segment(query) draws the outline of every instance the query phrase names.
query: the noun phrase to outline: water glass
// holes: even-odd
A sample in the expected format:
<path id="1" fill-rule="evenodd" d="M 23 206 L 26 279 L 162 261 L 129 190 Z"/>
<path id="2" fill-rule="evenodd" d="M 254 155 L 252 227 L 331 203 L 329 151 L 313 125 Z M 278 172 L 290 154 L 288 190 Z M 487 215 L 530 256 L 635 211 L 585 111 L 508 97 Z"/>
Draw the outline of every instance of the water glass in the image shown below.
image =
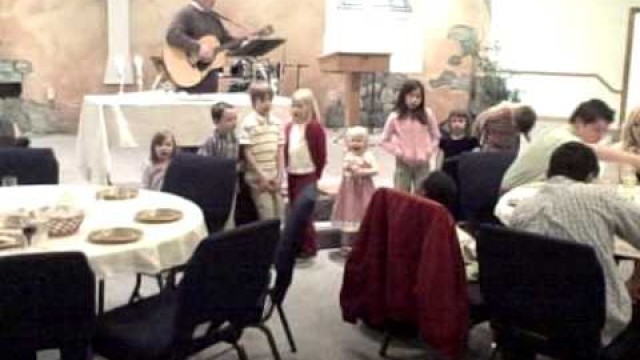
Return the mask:
<path id="1" fill-rule="evenodd" d="M 1 179 L 2 188 L 3 187 L 17 186 L 18 184 L 18 178 L 15 176 L 3 176 Z"/>
<path id="2" fill-rule="evenodd" d="M 22 225 L 22 231 L 24 236 L 25 242 L 24 244 L 23 242 L 23 247 L 28 248 L 26 247 L 31 247 L 32 243 L 32 239 L 35 234 L 37 231 L 37 226 L 35 222 L 31 219 L 27 218 Z"/>

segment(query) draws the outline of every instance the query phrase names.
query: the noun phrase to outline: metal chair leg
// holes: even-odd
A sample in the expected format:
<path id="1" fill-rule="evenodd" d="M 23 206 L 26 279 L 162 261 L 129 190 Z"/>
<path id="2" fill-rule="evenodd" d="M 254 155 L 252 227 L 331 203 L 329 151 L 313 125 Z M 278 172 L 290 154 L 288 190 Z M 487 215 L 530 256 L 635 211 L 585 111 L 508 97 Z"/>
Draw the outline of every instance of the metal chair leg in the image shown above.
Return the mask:
<path id="1" fill-rule="evenodd" d="M 263 324 L 261 324 L 256 326 L 256 328 L 262 331 L 265 335 L 267 339 L 272 352 L 273 356 L 275 360 L 281 360 L 281 357 L 278 350 L 277 345 L 274 338 L 272 333 L 268 327 Z"/>
<path id="2" fill-rule="evenodd" d="M 496 345 L 493 349 L 493 350 L 489 359 L 490 360 L 495 360 L 500 350 L 500 347 Z"/>
<path id="3" fill-rule="evenodd" d="M 292 333 L 290 329 L 289 324 L 286 317 L 281 304 L 277 304 L 276 307 L 278 313 L 286 335 L 291 348 L 291 351 L 295 353 L 297 350 L 296 344 L 295 344 Z"/>
<path id="4" fill-rule="evenodd" d="M 387 351 L 391 341 L 392 337 L 390 333 L 386 333 L 382 344 L 380 349 L 379 354 L 381 357 L 386 357 L 387 355 Z"/>
<path id="5" fill-rule="evenodd" d="M 156 280 L 160 291 L 162 291 L 164 287 L 164 281 L 162 273 L 159 273 L 155 275 Z"/>
<path id="6" fill-rule="evenodd" d="M 129 299 L 129 304 L 131 304 L 141 299 L 140 291 L 142 280 L 142 274 L 138 273 L 136 275 L 136 281 L 131 295 Z"/>
<path id="7" fill-rule="evenodd" d="M 245 350 L 243 346 L 235 342 L 231 344 L 232 345 L 236 351 L 238 356 L 239 360 L 248 360 L 248 357 Z"/>

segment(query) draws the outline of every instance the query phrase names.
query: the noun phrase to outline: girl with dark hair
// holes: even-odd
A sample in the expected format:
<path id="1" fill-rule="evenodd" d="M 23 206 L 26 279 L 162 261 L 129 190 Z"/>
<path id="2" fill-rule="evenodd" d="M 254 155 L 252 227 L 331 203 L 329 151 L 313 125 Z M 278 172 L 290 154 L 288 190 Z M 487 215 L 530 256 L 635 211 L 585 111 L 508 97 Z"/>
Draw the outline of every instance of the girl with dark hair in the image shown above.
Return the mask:
<path id="1" fill-rule="evenodd" d="M 410 192 L 417 192 L 420 183 L 429 173 L 429 161 L 439 145 L 440 133 L 437 122 L 431 110 L 425 107 L 425 89 L 422 83 L 416 80 L 407 80 L 403 85 L 399 93 L 394 110 L 389 116 L 384 127 L 381 144 L 384 149 L 396 157 L 396 167 L 394 177 L 395 188 Z"/>
<path id="2" fill-rule="evenodd" d="M 142 179 L 142 184 L 143 188 L 157 191 L 161 190 L 168 165 L 176 152 L 176 143 L 174 135 L 168 131 L 162 131 L 155 134 L 152 139 L 150 147 L 150 163 L 144 168 Z"/>
<path id="3" fill-rule="evenodd" d="M 471 151 L 479 146 L 478 140 L 470 135 L 471 129 L 471 118 L 469 113 L 464 110 L 455 110 L 450 112 L 449 116 L 443 125 L 444 133 L 439 145 L 444 155 L 444 159 L 450 158 L 462 154 L 460 153 Z"/>

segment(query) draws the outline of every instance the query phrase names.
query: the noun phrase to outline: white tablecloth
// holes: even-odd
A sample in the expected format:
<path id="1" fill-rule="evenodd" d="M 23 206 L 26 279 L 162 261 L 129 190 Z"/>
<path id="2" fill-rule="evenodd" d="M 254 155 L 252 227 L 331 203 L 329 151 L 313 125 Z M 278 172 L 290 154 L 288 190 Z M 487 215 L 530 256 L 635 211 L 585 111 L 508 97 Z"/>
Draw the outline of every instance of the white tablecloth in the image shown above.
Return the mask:
<path id="1" fill-rule="evenodd" d="M 52 206 L 62 202 L 84 209 L 85 218 L 78 232 L 68 237 L 50 238 L 44 242 L 27 249 L 9 249 L 0 251 L 0 256 L 23 253 L 38 252 L 81 251 L 87 256 L 90 265 L 97 277 L 102 278 L 117 274 L 129 274 L 141 272 L 153 273 L 185 263 L 190 257 L 201 240 L 206 237 L 207 231 L 202 213 L 198 206 L 188 200 L 166 193 L 142 190 L 135 199 L 115 201 L 96 200 L 96 193 L 101 187 L 80 185 L 68 186 L 49 186 L 40 186 L 0 187 L 0 214 L 22 208 L 29 210 L 47 206 Z M 101 245 L 88 242 L 87 237 L 92 230 L 116 227 L 135 227 L 143 231 L 143 238 L 133 243 L 118 245 Z M 180 210 L 183 214 L 183 218 L 177 222 L 151 225 L 134 222 L 135 215 L 140 209 L 171 208 Z"/>
<path id="2" fill-rule="evenodd" d="M 105 95 L 86 95 L 84 99 L 79 120 L 76 149 L 79 166 L 83 177 L 93 183 L 106 184 L 107 176 L 111 170 L 111 158 L 110 149 L 120 147 L 148 147 L 154 133 L 161 130 L 168 130 L 175 134 L 179 146 L 200 146 L 212 132 L 213 128 L 209 110 L 214 103 L 225 102 L 238 108 L 239 120 L 251 110 L 250 96 L 246 93 L 191 94 L 158 91 Z M 273 112 L 284 121 L 289 120 L 290 98 L 275 96 L 273 103 Z"/>
<path id="3" fill-rule="evenodd" d="M 496 217 L 502 221 L 505 225 L 509 225 L 515 208 L 523 200 L 533 197 L 539 190 L 543 183 L 535 183 L 515 188 L 504 194 L 499 200 L 494 210 Z M 616 239 L 615 248 L 616 255 L 631 259 L 640 260 L 640 251 L 621 239 Z M 639 202 L 640 204 L 640 196 L 637 195 L 640 191 L 640 187 L 636 187 L 635 189 L 632 189 L 634 201 Z M 614 185 L 601 185 L 604 186 L 616 186 Z M 627 191 L 627 189 L 621 189 L 621 191 Z"/>

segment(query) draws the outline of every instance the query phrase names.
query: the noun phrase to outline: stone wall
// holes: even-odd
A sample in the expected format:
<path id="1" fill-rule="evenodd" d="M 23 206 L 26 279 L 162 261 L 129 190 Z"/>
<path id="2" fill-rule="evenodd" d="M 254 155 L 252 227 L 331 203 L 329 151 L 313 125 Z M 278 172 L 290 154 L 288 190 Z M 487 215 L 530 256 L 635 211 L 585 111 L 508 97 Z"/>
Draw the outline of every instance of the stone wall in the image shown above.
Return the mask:
<path id="1" fill-rule="evenodd" d="M 25 80 L 23 98 L 38 104 L 50 104 L 47 94 L 56 96 L 51 104 L 64 126 L 76 123 L 83 94 L 117 92 L 117 86 L 102 85 L 106 55 L 106 0 L 1 0 L 0 8 L 0 57 L 28 59 L 33 63 L 34 72 Z M 340 76 L 325 74 L 318 69 L 316 59 L 322 52 L 324 24 L 324 2 L 319 0 L 280 0 L 276 1 L 250 0 L 237 1 L 219 0 L 218 5 L 221 12 L 242 23 L 258 27 L 273 23 L 277 35 L 288 39 L 286 45 L 269 55 L 274 61 L 309 64 L 309 68 L 303 70 L 301 86 L 313 88 L 323 108 L 328 111 L 331 104 L 342 97 L 342 80 Z M 452 25 L 464 24 L 477 29 L 481 36 L 487 24 L 485 0 L 418 0 L 430 3 L 424 20 L 428 27 L 424 37 L 426 44 L 424 74 L 411 74 L 428 84 L 430 79 L 437 79 L 446 69 L 461 77 L 469 76 L 470 62 L 466 60 L 453 68 L 447 63 L 451 55 L 461 51 L 459 42 L 447 37 Z M 139 54 L 145 57 L 145 84 L 151 84 L 155 76 L 148 57 L 160 54 L 166 27 L 176 9 L 185 4 L 186 0 L 131 0 L 131 34 L 132 54 Z M 466 105 L 468 91 L 447 86 L 435 88 L 428 87 L 427 102 L 435 111 L 439 119 L 443 119 L 451 108 Z M 295 71 L 288 70 L 283 80 L 283 93 L 288 96 L 295 88 Z M 379 96 L 388 97 L 390 90 L 383 90 Z M 239 35 L 242 31 L 232 27 L 232 31 Z"/>

